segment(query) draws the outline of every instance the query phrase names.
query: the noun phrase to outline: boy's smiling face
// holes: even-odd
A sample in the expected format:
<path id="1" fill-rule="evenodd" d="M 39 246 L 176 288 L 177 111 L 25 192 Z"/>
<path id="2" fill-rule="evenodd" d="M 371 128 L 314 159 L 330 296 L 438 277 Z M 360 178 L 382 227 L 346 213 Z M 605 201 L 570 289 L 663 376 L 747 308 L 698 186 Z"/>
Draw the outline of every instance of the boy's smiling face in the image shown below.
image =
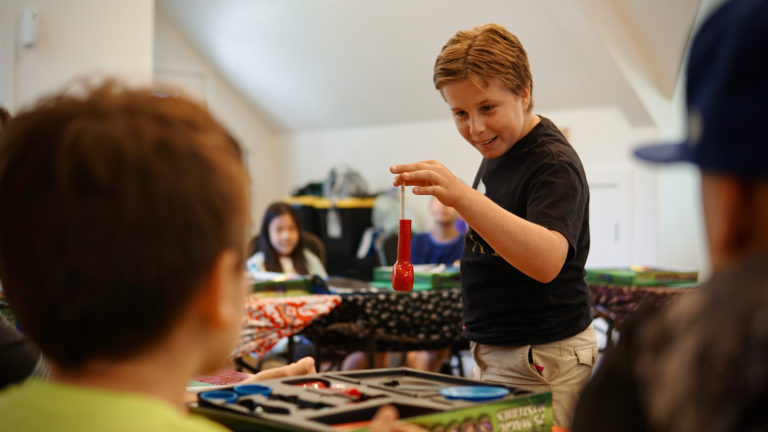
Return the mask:
<path id="1" fill-rule="evenodd" d="M 496 78 L 488 80 L 489 85 L 483 89 L 468 79 L 449 83 L 443 86 L 441 91 L 452 112 L 454 121 L 460 134 L 487 159 L 497 158 L 503 155 L 535 125 L 536 116 L 527 112 L 530 99 L 530 92 L 527 88 L 522 95 L 518 96 L 502 85 Z"/>

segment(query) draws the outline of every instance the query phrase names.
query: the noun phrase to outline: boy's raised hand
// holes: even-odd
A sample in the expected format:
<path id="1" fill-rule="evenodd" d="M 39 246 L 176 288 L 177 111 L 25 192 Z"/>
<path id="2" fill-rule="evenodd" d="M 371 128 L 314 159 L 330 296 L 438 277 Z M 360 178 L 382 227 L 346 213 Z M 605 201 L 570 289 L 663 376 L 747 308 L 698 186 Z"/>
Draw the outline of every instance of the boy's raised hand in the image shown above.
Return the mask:
<path id="1" fill-rule="evenodd" d="M 396 175 L 392 185 L 397 186 L 403 184 L 414 187 L 412 192 L 416 195 L 434 195 L 443 205 L 458 208 L 465 196 L 473 190 L 459 179 L 439 161 L 429 160 L 412 163 L 390 166 L 390 172 Z"/>

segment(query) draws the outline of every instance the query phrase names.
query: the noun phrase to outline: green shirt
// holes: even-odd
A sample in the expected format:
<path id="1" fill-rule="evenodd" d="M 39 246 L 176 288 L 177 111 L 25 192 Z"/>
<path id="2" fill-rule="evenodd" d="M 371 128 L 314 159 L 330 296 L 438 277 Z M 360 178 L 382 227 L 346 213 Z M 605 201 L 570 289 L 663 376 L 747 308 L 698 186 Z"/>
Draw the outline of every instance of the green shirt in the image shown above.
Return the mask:
<path id="1" fill-rule="evenodd" d="M 170 404 L 163 401 L 133 393 L 73 386 L 59 383 L 34 379 L 30 379 L 19 385 L 10 387 L 0 393 L 0 430 L 19 432 L 34 431 L 62 431 L 159 432 L 164 431 L 215 432 L 226 432 L 226 428 L 200 416 L 184 414 Z"/>

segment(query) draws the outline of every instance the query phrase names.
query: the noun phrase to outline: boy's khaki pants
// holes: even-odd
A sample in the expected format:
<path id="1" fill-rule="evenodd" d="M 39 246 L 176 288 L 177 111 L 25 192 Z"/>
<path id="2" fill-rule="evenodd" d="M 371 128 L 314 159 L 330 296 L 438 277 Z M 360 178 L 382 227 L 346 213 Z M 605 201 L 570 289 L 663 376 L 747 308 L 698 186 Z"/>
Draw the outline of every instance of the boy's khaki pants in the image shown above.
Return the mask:
<path id="1" fill-rule="evenodd" d="M 470 347 L 475 363 L 474 378 L 482 381 L 507 385 L 535 392 L 552 392 L 553 402 L 553 422 L 555 426 L 570 429 L 575 407 L 582 390 L 590 378 L 597 356 L 597 347 L 594 329 L 591 323 L 588 328 L 578 334 L 563 340 L 542 345 L 528 345 L 516 347 L 508 347 L 485 345 L 471 342 Z M 540 373 L 536 366 L 543 367 Z"/>

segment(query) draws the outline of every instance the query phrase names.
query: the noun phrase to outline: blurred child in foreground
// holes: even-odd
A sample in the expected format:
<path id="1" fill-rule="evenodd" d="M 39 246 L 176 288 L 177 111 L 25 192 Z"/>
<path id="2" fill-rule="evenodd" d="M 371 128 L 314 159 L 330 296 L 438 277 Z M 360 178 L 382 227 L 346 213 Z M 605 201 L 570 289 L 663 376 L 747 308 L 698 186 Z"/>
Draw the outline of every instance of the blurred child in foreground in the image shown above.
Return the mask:
<path id="1" fill-rule="evenodd" d="M 51 380 L 29 379 L 0 393 L 0 416 L 3 430 L 21 431 L 92 430 L 133 431 L 226 431 L 222 426 L 201 417 L 187 414 L 181 395 L 192 376 L 217 369 L 235 346 L 244 312 L 246 239 L 249 218 L 248 179 L 239 144 L 201 106 L 181 97 L 160 97 L 150 90 L 128 90 L 109 82 L 80 96 L 56 96 L 17 116 L 0 137 L 0 276 L 6 296 L 26 334 L 39 345 L 51 367 Z M 286 374 L 314 371 L 311 360 L 282 370 Z M 391 409 L 376 424 L 388 428 L 394 425 Z"/>

